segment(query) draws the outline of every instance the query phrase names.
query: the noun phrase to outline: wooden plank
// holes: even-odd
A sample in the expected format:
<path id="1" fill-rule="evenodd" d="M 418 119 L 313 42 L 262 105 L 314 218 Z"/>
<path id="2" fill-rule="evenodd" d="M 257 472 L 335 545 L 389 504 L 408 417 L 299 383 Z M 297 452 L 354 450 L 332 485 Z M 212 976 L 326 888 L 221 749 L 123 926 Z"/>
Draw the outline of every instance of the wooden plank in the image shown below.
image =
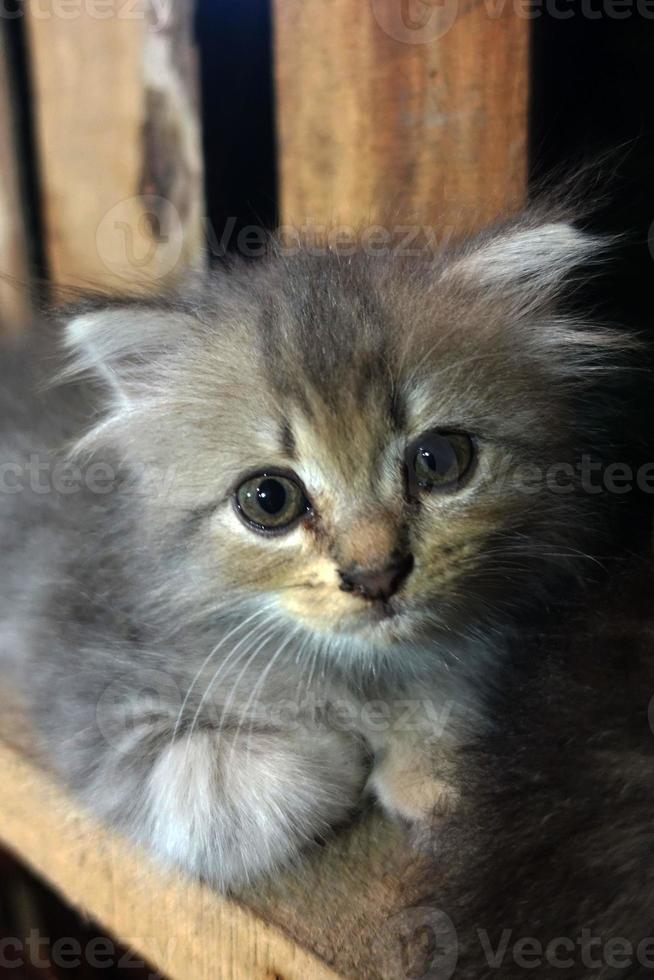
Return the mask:
<path id="1" fill-rule="evenodd" d="M 203 887 L 155 867 L 148 857 L 89 816 L 45 771 L 23 704 L 6 682 L 0 693 L 0 771 L 4 788 L 0 798 L 0 845 L 10 849 L 57 891 L 172 980 L 324 980 L 339 977 L 355 980 L 397 980 L 402 974 L 401 962 L 412 962 L 417 977 L 428 971 L 419 969 L 424 953 L 414 918 L 424 899 L 425 881 L 434 882 L 435 869 L 428 856 L 412 847 L 407 835 L 374 810 L 335 837 L 327 847 L 310 850 L 300 868 L 258 882 L 228 900 Z"/>
<path id="2" fill-rule="evenodd" d="M 192 0 L 176 0 L 175 4 L 72 4 L 68 17 L 58 0 L 45 0 L 26 8 L 34 92 L 48 264 L 52 278 L 58 284 L 136 292 L 159 286 L 202 258 L 202 163 L 195 93 L 195 59 L 192 43 Z"/>
<path id="3" fill-rule="evenodd" d="M 250 912 L 206 889 L 153 869 L 123 842 L 95 824 L 93 820 L 73 806 L 57 786 L 33 764 L 5 743 L 0 743 L 0 770 L 4 782 L 0 809 L 0 839 L 71 902 L 93 917 L 172 980 L 214 980 L 218 977 L 233 980 L 335 980 L 336 974 Z"/>
<path id="4" fill-rule="evenodd" d="M 15 95 L 8 58 L 8 45 L 7 34 L 10 24 L 0 18 L 0 333 L 13 333 L 19 331 L 30 321 L 30 268 L 27 244 L 26 215 L 19 175 L 19 159 L 18 140 L 12 108 Z"/>
<path id="5" fill-rule="evenodd" d="M 354 225 L 415 223 L 436 226 L 441 235 L 470 231 L 523 204 L 526 191 L 529 20 L 513 5 L 481 0 L 325 0 L 274 0 L 278 135 L 282 225 Z"/>

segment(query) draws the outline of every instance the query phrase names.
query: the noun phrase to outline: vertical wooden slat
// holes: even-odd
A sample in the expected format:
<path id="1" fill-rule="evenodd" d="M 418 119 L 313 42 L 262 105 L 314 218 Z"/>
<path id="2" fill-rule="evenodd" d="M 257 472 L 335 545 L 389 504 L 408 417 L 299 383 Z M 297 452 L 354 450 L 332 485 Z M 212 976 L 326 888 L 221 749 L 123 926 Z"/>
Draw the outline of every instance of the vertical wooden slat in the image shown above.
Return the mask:
<path id="1" fill-rule="evenodd" d="M 282 224 L 365 224 L 376 221 L 430 223 L 445 233 L 471 230 L 520 205 L 525 196 L 528 83 L 529 20 L 517 13 L 515 5 L 485 0 L 274 0 L 278 135 L 280 151 L 281 206 Z"/>
<path id="2" fill-rule="evenodd" d="M 195 63 L 191 37 L 192 0 L 176 0 L 175 4 L 78 5 L 70 17 L 61 17 L 62 5 L 48 0 L 26 7 L 29 35 L 48 264 L 52 278 L 58 284 L 141 292 L 173 278 L 202 255 L 202 166 L 195 92 Z"/>
<path id="3" fill-rule="evenodd" d="M 12 107 L 15 94 L 8 57 L 8 44 L 7 33 L 11 23 L 0 19 L 0 333 L 16 332 L 28 323 L 30 307 L 30 271 L 27 244 L 26 217 L 19 176 L 20 158 L 18 139 Z"/>

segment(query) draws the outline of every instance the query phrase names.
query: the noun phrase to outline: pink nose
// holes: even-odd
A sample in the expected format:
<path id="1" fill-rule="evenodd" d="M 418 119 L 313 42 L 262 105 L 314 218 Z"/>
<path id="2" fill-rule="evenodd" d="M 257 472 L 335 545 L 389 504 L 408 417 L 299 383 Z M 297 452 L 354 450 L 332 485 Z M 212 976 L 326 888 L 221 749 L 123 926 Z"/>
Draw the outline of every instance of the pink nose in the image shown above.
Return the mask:
<path id="1" fill-rule="evenodd" d="M 339 571 L 341 582 L 340 588 L 344 591 L 351 592 L 369 600 L 388 600 L 396 593 L 413 568 L 414 560 L 412 555 L 407 555 L 379 570 L 365 570 L 355 569 L 347 572 Z"/>

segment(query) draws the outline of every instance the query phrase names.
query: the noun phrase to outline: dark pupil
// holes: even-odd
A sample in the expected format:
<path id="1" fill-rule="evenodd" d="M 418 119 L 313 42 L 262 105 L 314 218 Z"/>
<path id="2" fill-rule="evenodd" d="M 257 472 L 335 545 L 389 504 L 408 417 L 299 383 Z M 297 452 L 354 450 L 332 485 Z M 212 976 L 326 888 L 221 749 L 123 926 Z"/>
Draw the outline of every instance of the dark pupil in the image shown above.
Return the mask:
<path id="1" fill-rule="evenodd" d="M 437 466 L 436 459 L 433 453 L 427 450 L 419 450 L 419 454 L 422 461 L 423 465 L 429 468 L 432 472 L 437 473 Z"/>
<path id="2" fill-rule="evenodd" d="M 442 446 L 440 450 L 433 451 L 426 449 L 420 449 L 418 453 L 422 466 L 437 476 L 443 477 L 449 475 L 456 464 L 454 453 L 450 446 Z"/>
<path id="3" fill-rule="evenodd" d="M 261 482 L 257 488 L 256 494 L 258 503 L 261 509 L 270 515 L 277 515 L 285 507 L 287 495 L 285 489 L 280 481 L 272 479 L 266 479 Z"/>

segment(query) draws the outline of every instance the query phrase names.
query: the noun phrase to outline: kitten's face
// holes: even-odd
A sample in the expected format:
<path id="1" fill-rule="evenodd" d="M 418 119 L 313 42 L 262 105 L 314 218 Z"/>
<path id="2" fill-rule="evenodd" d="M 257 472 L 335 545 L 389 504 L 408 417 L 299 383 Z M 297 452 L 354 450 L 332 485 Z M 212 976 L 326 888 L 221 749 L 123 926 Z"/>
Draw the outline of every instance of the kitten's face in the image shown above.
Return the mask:
<path id="1" fill-rule="evenodd" d="M 559 434 L 549 398 L 549 383 L 524 351 L 521 358 L 506 335 L 505 309 L 460 308 L 460 296 L 448 298 L 445 288 L 426 305 L 397 282 L 384 284 L 328 267 L 306 265 L 289 301 L 286 282 L 257 328 L 257 336 L 243 341 L 252 383 L 241 387 L 231 415 L 230 470 L 236 477 L 207 523 L 207 532 L 214 542 L 221 579 L 229 574 L 229 585 L 269 598 L 291 618 L 322 634 L 353 635 L 385 643 L 419 634 L 432 623 L 457 628 L 495 592 L 506 594 L 507 575 L 517 585 L 526 561 L 518 534 L 540 531 L 539 500 L 518 490 L 507 467 L 533 459 L 543 463 L 559 459 Z M 307 328 L 304 310 L 311 310 L 311 328 Z M 318 334 L 329 351 L 319 350 Z M 333 277 L 326 291 L 324 276 Z"/>
<path id="2" fill-rule="evenodd" d="M 259 403 L 234 422 L 242 467 L 206 526 L 215 544 L 222 579 L 229 574 L 229 585 L 270 598 L 292 618 L 321 633 L 354 634 L 386 641 L 413 633 L 434 619 L 446 622 L 464 581 L 471 578 L 491 536 L 515 516 L 506 498 L 490 492 L 484 472 L 498 460 L 499 453 L 477 416 L 463 414 L 456 383 L 448 385 L 427 367 L 421 383 L 388 368 L 389 350 L 382 360 L 366 353 L 361 364 L 344 359 L 324 381 L 333 398 L 311 386 L 298 363 L 293 368 L 300 397 L 281 384 L 270 398 L 270 382 L 263 380 L 247 393 Z"/>
<path id="3" fill-rule="evenodd" d="M 183 563 L 194 563 L 193 581 L 208 608 L 232 596 L 271 606 L 295 623 L 324 637 L 354 637 L 384 647 L 436 627 L 457 631 L 515 603 L 529 573 L 546 579 L 545 568 L 562 560 L 575 506 L 570 494 L 554 492 L 524 467 L 574 462 L 575 420 L 568 402 L 569 381 L 579 368 L 579 350 L 589 340 L 572 340 L 573 329 L 511 286 L 510 272 L 493 239 L 480 250 L 491 253 L 490 273 L 475 252 L 446 262 L 403 265 L 366 259 L 300 258 L 248 272 L 186 318 L 183 336 L 158 358 L 156 385 L 128 377 L 122 394 L 139 407 L 114 428 L 175 477 L 166 481 L 166 507 L 152 497 L 153 519 L 183 543 Z M 550 243 L 546 240 L 536 260 L 542 263 Z"/>
<path id="4" fill-rule="evenodd" d="M 315 393 L 302 404 L 288 398 L 283 416 L 267 420 L 262 429 L 274 437 L 267 443 L 254 431 L 243 432 L 243 444 L 248 446 L 246 471 L 237 478 L 233 495 L 218 508 L 209 523 L 223 569 L 230 572 L 231 584 L 272 598 L 286 614 L 319 633 L 354 634 L 386 641 L 410 634 L 439 612 L 464 571 L 471 570 L 492 517 L 474 503 L 479 471 L 472 436 L 452 431 L 436 404 L 420 406 L 409 397 L 400 409 L 397 392 L 387 378 L 364 379 L 356 393 L 344 389 L 337 407 L 329 408 Z"/>

